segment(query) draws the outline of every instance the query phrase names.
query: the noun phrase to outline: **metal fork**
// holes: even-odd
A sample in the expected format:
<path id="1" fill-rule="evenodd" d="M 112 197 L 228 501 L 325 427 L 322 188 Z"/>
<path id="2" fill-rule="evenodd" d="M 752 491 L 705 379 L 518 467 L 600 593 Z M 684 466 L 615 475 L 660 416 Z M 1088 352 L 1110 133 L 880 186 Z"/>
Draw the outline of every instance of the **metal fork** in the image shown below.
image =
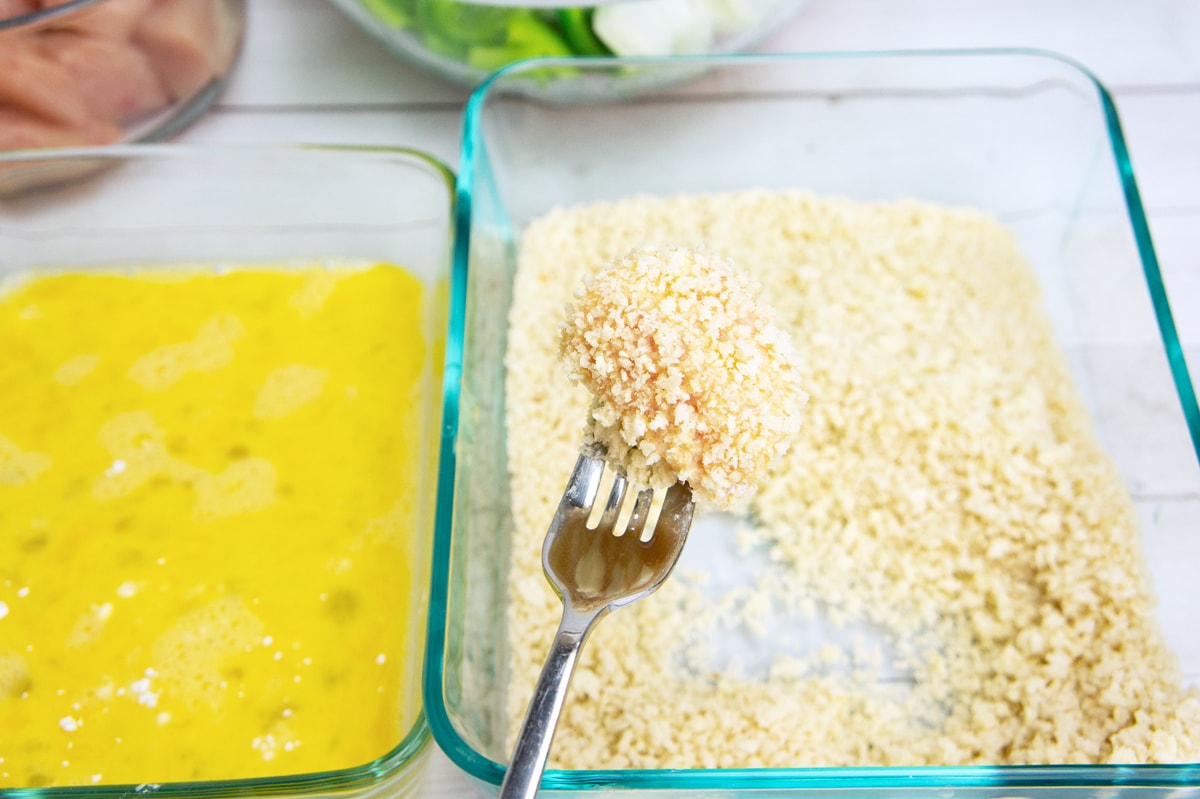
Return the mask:
<path id="1" fill-rule="evenodd" d="M 650 537 L 643 539 L 654 495 L 648 488 L 639 492 L 624 532 L 615 530 L 628 486 L 624 474 L 616 474 L 605 506 L 595 529 L 587 526 L 599 489 L 606 462 L 596 452 L 581 453 L 544 540 L 542 555 L 544 572 L 563 602 L 563 614 L 555 638 L 532 697 L 499 793 L 499 799 L 530 799 L 536 795 L 577 658 L 592 627 L 609 612 L 648 596 L 662 584 L 677 563 L 693 519 L 694 505 L 690 489 L 682 482 L 668 488 Z"/>

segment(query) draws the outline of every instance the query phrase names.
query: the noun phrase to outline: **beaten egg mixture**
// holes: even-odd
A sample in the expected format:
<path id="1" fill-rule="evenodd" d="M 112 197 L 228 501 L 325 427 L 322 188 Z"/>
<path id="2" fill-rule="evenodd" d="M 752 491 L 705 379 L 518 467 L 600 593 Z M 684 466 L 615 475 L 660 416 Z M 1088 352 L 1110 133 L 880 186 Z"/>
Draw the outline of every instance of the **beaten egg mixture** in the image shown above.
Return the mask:
<path id="1" fill-rule="evenodd" d="M 0 787 L 240 778 L 348 768 L 379 758 L 399 742 L 418 712 L 412 665 L 401 655 L 419 644 L 411 617 L 421 413 L 417 392 L 430 355 L 421 327 L 422 289 L 418 279 L 399 267 L 338 265 L 301 268 L 70 273 L 31 277 L 0 290 L 0 777 Z"/>

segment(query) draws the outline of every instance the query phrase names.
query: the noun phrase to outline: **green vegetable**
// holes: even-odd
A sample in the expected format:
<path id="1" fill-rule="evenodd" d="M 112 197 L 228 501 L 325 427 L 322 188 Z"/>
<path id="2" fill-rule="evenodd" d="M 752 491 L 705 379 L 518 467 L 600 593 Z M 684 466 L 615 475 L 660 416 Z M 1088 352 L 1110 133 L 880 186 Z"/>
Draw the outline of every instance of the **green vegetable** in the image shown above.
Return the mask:
<path id="1" fill-rule="evenodd" d="M 591 23 L 591 10 L 580 8 L 565 8 L 557 10 L 557 20 L 565 38 L 574 53 L 581 55 L 607 55 L 611 53 L 609 49 L 594 33 Z"/>
<path id="2" fill-rule="evenodd" d="M 413 22 L 415 17 L 413 0 L 361 0 L 363 6 L 382 22 L 392 27 L 401 28 L 409 27 Z"/>
<path id="3" fill-rule="evenodd" d="M 502 41 L 509 26 L 511 16 L 515 14 L 526 14 L 530 12 L 502 7 L 462 2 L 455 0 L 416 0 L 416 23 L 424 35 L 434 34 L 443 39 L 457 41 L 467 45 L 497 43 Z"/>
<path id="4" fill-rule="evenodd" d="M 591 26 L 591 12 L 583 9 L 538 10 L 460 2 L 456 0 L 362 0 L 363 6 L 383 22 L 393 27 L 409 29 L 420 36 L 425 47 L 432 53 L 463 62 L 474 68 L 490 72 L 516 60 L 539 56 L 602 55 L 611 53 L 594 33 Z M 545 73 L 560 76 L 575 71 L 556 68 Z"/>
<path id="5" fill-rule="evenodd" d="M 572 50 L 556 29 L 528 10 L 510 12 L 503 44 L 496 46 L 475 46 L 470 48 L 467 59 L 469 65 L 480 70 L 492 71 L 514 61 L 535 56 L 557 56 L 572 55 Z"/>
<path id="6" fill-rule="evenodd" d="M 478 46 L 470 48 L 466 57 L 467 64 L 472 68 L 487 72 L 493 71 L 500 68 L 514 60 L 512 49 L 507 46 Z"/>
<path id="7" fill-rule="evenodd" d="M 573 54 L 571 47 L 555 29 L 530 13 L 524 16 L 515 15 L 510 18 L 507 33 L 508 44 L 519 54 L 515 58 L 522 58 L 538 56 L 569 56 Z"/>

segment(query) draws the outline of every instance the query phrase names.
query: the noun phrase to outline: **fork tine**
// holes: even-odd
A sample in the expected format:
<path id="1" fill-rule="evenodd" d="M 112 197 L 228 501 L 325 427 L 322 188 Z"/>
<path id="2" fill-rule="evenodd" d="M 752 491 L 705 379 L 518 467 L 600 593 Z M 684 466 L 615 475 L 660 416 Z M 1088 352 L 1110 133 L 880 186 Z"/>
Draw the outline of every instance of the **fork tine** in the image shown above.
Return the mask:
<path id="1" fill-rule="evenodd" d="M 686 530 L 690 525 L 694 511 L 694 502 L 690 487 L 685 483 L 677 483 L 669 487 L 665 495 L 659 518 L 659 526 L 665 520 L 669 520 Z"/>
<path id="2" fill-rule="evenodd" d="M 674 560 L 682 548 L 689 532 L 694 511 L 694 502 L 690 488 L 685 484 L 677 483 L 667 489 L 654 527 L 646 543 L 650 546 L 656 558 Z"/>
<path id="3" fill-rule="evenodd" d="M 625 534 L 641 539 L 643 535 L 651 506 L 654 492 L 650 489 L 644 489 L 638 493 L 634 507 L 627 525 Z"/>
<path id="4" fill-rule="evenodd" d="M 617 533 L 614 528 L 623 503 L 627 487 L 627 479 L 625 475 L 619 472 L 615 474 L 607 502 L 595 528 L 600 531 L 611 533 Z"/>
<path id="5" fill-rule="evenodd" d="M 581 508 L 591 508 L 595 501 L 599 490 L 601 476 L 605 465 L 603 459 L 580 453 L 560 503 L 560 512 L 568 507 Z"/>

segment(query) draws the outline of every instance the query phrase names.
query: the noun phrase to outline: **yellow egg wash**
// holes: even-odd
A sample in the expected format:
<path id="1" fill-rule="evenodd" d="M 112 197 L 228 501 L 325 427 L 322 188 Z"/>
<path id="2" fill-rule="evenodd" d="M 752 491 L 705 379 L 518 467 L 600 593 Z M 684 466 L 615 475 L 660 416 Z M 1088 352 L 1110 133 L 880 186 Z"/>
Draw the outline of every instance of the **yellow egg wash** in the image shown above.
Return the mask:
<path id="1" fill-rule="evenodd" d="M 382 756 L 399 742 L 419 712 L 412 649 L 420 644 L 412 597 L 421 547 L 415 539 L 422 417 L 420 387 L 432 356 L 421 322 L 424 297 L 419 280 L 395 265 L 345 265 L 287 268 L 191 269 L 55 274 L 28 277 L 0 291 L 0 787 L 227 779 L 349 768 Z"/>

